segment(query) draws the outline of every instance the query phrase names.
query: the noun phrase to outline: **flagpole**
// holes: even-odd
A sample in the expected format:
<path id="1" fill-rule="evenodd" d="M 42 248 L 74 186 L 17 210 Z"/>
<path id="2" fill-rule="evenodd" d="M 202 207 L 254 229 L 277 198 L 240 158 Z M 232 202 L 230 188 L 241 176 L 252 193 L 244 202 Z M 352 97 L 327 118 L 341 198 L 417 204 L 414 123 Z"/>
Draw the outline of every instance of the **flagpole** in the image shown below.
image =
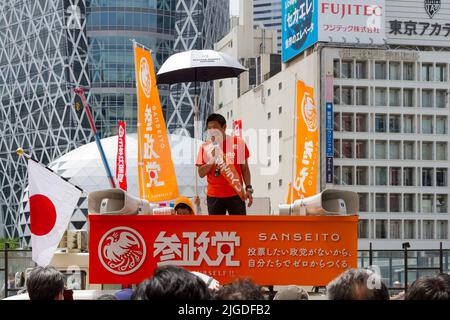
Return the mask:
<path id="1" fill-rule="evenodd" d="M 61 176 L 58 174 L 53 170 L 47 166 L 43 165 L 36 159 L 35 159 L 30 155 L 24 152 L 25 151 L 21 148 L 17 148 L 16 152 L 19 156 L 23 156 L 26 160 L 31 160 L 39 164 L 40 164 L 46 169 L 59 177 L 72 185 L 80 191 L 84 193 L 84 190 L 80 187 L 76 185 L 69 181 L 69 179 Z"/>

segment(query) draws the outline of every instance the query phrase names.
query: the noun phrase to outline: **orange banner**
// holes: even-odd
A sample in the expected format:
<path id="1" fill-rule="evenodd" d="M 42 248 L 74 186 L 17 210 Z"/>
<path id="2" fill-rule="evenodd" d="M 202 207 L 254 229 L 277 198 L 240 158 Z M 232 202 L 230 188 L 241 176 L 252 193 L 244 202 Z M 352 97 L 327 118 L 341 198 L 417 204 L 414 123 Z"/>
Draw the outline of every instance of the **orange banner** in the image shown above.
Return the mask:
<path id="1" fill-rule="evenodd" d="M 137 126 L 138 140 L 138 169 L 140 197 L 151 202 L 159 202 L 174 199 L 179 196 L 177 181 L 171 154 L 171 150 L 166 131 L 165 121 L 162 112 L 151 53 L 135 44 L 134 48 L 135 52 L 136 80 L 138 100 L 138 122 Z"/>
<path id="2" fill-rule="evenodd" d="M 357 267 L 357 232 L 358 216 L 169 216 L 143 216 L 95 215 L 89 214 L 90 253 L 89 260 L 89 283 L 120 284 L 139 283 L 152 275 L 155 268 L 164 265 L 174 265 L 204 273 L 216 279 L 223 285 L 240 277 L 249 277 L 259 285 L 285 285 L 324 286 L 347 269 Z M 115 251 L 121 239 L 132 239 L 131 244 L 121 251 Z"/>
<path id="3" fill-rule="evenodd" d="M 319 162 L 319 124 L 318 111 L 314 95 L 314 88 L 307 86 L 301 81 L 297 81 L 297 91 L 296 104 L 297 112 L 296 135 L 296 155 L 295 174 L 292 189 L 292 196 L 290 199 L 292 202 L 298 199 L 311 196 L 317 193 L 317 174 Z"/>

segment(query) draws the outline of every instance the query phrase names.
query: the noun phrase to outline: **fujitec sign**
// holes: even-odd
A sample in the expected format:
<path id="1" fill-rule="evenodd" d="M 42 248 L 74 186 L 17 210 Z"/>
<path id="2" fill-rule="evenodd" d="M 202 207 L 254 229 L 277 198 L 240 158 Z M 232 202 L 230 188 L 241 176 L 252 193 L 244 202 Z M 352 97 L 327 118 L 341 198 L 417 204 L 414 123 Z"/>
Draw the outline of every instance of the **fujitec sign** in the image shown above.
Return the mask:
<path id="1" fill-rule="evenodd" d="M 149 278 L 157 266 L 172 265 L 179 266 L 211 276 L 223 284 L 232 281 L 238 277 L 249 277 L 261 285 L 325 285 L 335 277 L 347 269 L 357 267 L 357 216 L 293 216 L 289 217 L 271 216 L 228 216 L 224 217 L 206 216 L 133 216 L 89 215 L 90 236 L 89 283 L 119 284 L 135 284 Z"/>

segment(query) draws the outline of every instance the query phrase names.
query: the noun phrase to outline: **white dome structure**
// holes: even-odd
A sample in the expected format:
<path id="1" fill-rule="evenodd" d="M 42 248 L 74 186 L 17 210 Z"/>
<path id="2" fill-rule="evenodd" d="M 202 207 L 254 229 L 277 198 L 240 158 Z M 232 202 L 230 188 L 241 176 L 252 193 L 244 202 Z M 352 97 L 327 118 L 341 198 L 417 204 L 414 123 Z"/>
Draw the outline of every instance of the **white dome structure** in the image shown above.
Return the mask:
<path id="1" fill-rule="evenodd" d="M 86 217 L 88 213 L 87 204 L 87 196 L 89 192 L 97 190 L 110 188 L 109 182 L 95 142 L 93 142 L 82 146 L 70 152 L 51 163 L 48 167 L 61 176 L 68 179 L 71 183 L 78 186 L 85 191 L 80 198 L 69 225 L 69 229 L 86 229 Z M 196 171 L 195 167 L 196 149 L 200 148 L 202 141 L 198 140 L 196 146 L 193 138 L 185 136 L 170 134 L 169 139 L 180 194 L 189 197 L 193 197 L 195 193 L 195 179 Z M 126 139 L 127 178 L 128 192 L 133 195 L 139 197 L 137 161 L 137 134 L 127 134 Z M 19 215 L 20 226 L 19 233 L 23 246 L 30 246 L 31 235 L 29 225 L 29 211 L 28 192 L 25 192 L 21 204 Z M 101 140 L 111 171 L 115 176 L 116 166 L 117 145 L 118 141 L 117 136 L 113 136 Z M 205 195 L 206 179 L 198 179 L 198 192 L 201 197 Z"/>

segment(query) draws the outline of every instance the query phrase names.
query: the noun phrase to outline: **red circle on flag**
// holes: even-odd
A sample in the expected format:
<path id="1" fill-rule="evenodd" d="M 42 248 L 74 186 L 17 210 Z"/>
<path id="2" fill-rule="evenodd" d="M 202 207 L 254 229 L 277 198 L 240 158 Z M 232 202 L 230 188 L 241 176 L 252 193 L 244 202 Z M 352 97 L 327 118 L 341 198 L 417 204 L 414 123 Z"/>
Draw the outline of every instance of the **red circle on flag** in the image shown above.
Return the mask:
<path id="1" fill-rule="evenodd" d="M 30 197 L 30 228 L 32 233 L 38 236 L 41 236 L 49 233 L 53 228 L 55 224 L 56 220 L 56 210 L 54 205 L 51 200 L 47 197 L 41 194 L 37 194 Z"/>
<path id="2" fill-rule="evenodd" d="M 229 254 L 231 250 L 231 249 L 230 245 L 226 244 L 223 244 L 221 247 L 221 252 L 224 254 Z"/>

